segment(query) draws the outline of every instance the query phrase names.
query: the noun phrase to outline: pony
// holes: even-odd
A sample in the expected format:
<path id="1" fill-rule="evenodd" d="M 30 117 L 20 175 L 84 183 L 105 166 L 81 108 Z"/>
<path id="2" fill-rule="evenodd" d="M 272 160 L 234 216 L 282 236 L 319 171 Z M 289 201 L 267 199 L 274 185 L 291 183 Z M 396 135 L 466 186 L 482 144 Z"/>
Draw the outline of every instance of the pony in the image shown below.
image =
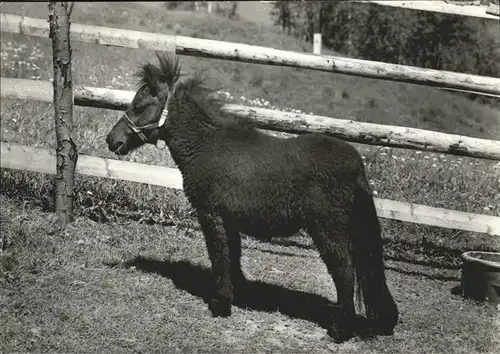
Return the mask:
<path id="1" fill-rule="evenodd" d="M 356 305 L 364 304 L 366 317 L 371 333 L 381 335 L 391 335 L 398 321 L 398 308 L 387 286 L 384 269 L 382 237 L 370 186 L 367 181 L 363 162 L 357 150 L 347 142 L 324 134 L 310 133 L 287 139 L 274 137 L 259 131 L 251 120 L 228 115 L 223 112 L 223 102 L 214 95 L 214 90 L 206 84 L 206 76 L 198 73 L 185 78 L 178 59 L 158 53 L 159 66 L 148 63 L 142 65 L 137 74 L 140 78 L 139 87 L 131 104 L 110 131 L 106 139 L 110 151 L 122 156 L 147 143 L 156 144 L 163 141 L 169 149 L 173 159 L 182 174 L 184 193 L 195 210 L 206 243 L 214 281 L 214 291 L 208 306 L 213 316 L 230 317 L 233 300 L 245 291 L 246 278 L 241 268 L 241 233 L 263 240 L 278 236 L 288 237 L 303 229 L 310 235 L 333 280 L 337 293 L 336 313 L 326 331 L 337 344 L 355 336 L 359 316 L 356 312 Z"/>

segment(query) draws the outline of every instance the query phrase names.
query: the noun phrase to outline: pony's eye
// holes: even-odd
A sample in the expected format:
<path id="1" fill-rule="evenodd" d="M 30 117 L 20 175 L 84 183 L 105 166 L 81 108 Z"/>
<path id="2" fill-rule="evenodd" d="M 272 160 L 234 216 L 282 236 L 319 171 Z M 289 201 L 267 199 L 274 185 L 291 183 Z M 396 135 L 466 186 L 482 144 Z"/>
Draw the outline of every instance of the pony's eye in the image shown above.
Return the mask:
<path id="1" fill-rule="evenodd" d="M 149 100 L 145 99 L 147 100 L 142 100 L 137 102 L 134 106 L 134 110 L 137 111 L 143 111 L 145 108 L 153 103 L 151 100 Z"/>
<path id="2" fill-rule="evenodd" d="M 143 102 L 139 102 L 135 104 L 133 108 L 135 112 L 139 111 L 143 111 L 146 106 Z"/>

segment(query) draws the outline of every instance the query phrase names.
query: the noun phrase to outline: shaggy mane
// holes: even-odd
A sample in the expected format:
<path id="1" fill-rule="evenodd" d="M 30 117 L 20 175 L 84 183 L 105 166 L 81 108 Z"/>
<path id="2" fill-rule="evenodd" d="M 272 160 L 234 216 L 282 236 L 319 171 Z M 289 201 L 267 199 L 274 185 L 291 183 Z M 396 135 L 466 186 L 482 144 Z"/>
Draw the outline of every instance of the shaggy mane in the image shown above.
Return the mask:
<path id="1" fill-rule="evenodd" d="M 181 73 L 181 65 L 178 57 L 174 57 L 157 51 L 156 55 L 159 62 L 159 67 L 151 63 L 146 63 L 141 66 L 136 74 L 139 79 L 139 89 L 146 87 L 154 87 L 159 83 L 167 83 L 172 92 L 180 88 L 184 91 L 183 97 L 177 100 L 178 104 L 195 105 L 202 111 L 206 119 L 210 120 L 214 125 L 226 127 L 248 129 L 256 127 L 255 123 L 252 119 L 236 116 L 225 112 L 221 109 L 225 102 L 218 98 L 215 94 L 221 88 L 213 88 L 208 83 L 209 80 L 206 74 L 206 69 L 199 70 L 189 77 L 181 81 L 180 78 L 186 75 Z"/>
<path id="2" fill-rule="evenodd" d="M 155 52 L 159 62 L 159 67 L 149 63 L 142 64 L 135 75 L 139 78 L 138 88 L 140 89 L 146 86 L 153 87 L 160 83 L 167 83 L 171 90 L 182 75 L 181 72 L 181 66 L 178 57 L 174 58 L 165 53 Z"/>

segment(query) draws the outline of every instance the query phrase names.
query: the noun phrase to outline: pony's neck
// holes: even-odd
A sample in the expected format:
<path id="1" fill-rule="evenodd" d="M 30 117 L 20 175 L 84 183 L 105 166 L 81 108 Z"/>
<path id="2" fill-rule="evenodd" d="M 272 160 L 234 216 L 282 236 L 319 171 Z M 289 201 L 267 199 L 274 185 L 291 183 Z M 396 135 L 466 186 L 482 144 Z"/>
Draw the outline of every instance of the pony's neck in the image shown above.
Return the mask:
<path id="1" fill-rule="evenodd" d="M 165 128 L 160 136 L 167 144 L 173 159 L 181 170 L 195 159 L 202 153 L 206 141 L 215 133 L 220 130 L 220 126 L 217 125 L 207 117 L 198 113 L 194 114 L 190 114 L 171 111 L 172 117 L 175 117 Z"/>

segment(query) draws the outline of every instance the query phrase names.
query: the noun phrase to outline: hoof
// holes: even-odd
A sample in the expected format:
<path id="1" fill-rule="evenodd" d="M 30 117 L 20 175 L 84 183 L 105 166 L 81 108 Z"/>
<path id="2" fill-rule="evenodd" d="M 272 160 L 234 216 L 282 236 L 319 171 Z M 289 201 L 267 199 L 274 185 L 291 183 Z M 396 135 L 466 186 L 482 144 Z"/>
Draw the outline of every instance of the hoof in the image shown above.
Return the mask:
<path id="1" fill-rule="evenodd" d="M 210 303 L 209 308 L 214 318 L 215 317 L 229 317 L 231 314 L 231 303 L 226 300 L 222 299 L 212 299 Z"/>
<path id="2" fill-rule="evenodd" d="M 375 322 L 369 323 L 368 332 L 372 335 L 386 336 L 390 336 L 394 334 L 394 329 L 392 326 L 388 327 L 385 323 Z"/>
<path id="3" fill-rule="evenodd" d="M 451 294 L 456 295 L 461 295 L 462 293 L 462 289 L 461 285 L 458 285 L 454 287 L 451 290 Z"/>
<path id="4" fill-rule="evenodd" d="M 354 336 L 354 332 L 346 330 L 342 330 L 334 326 L 333 326 L 329 328 L 328 328 L 327 332 L 330 337 L 332 338 L 335 343 L 339 344 L 344 342 L 350 339 Z"/>

